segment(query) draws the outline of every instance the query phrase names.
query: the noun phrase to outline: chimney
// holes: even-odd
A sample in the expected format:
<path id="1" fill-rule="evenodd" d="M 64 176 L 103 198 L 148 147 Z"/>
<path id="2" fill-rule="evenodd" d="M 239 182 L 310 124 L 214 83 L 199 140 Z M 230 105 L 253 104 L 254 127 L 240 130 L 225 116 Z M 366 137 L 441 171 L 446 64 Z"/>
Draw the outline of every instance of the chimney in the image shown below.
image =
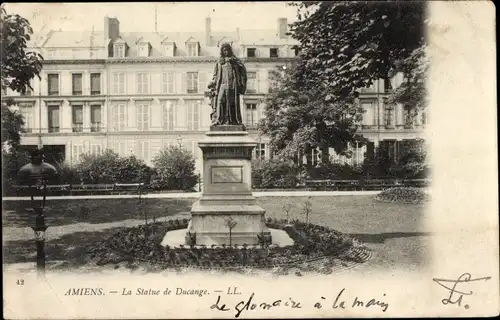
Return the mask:
<path id="1" fill-rule="evenodd" d="M 106 40 L 110 39 L 114 40 L 118 38 L 120 33 L 119 30 L 119 23 L 118 19 L 114 18 L 111 18 L 106 16 L 104 19 L 104 36 Z"/>
<path id="2" fill-rule="evenodd" d="M 206 46 L 211 46 L 211 19 L 210 17 L 206 17 L 205 26 L 205 38 Z"/>
<path id="3" fill-rule="evenodd" d="M 288 29 L 287 20 L 287 18 L 279 18 L 278 21 L 278 33 L 279 39 L 286 39 L 287 37 L 286 32 L 287 34 Z"/>

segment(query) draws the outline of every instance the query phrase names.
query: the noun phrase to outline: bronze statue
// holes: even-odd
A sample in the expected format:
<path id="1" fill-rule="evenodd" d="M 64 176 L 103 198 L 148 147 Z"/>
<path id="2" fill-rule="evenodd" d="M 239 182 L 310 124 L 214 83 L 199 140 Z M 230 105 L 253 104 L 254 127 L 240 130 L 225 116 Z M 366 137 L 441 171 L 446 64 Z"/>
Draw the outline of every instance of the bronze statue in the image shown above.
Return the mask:
<path id="1" fill-rule="evenodd" d="M 212 125 L 238 125 L 242 124 L 242 118 L 240 106 L 240 95 L 245 94 L 247 82 L 247 78 L 246 69 L 241 60 L 234 55 L 230 44 L 224 43 L 220 48 L 221 56 L 216 64 L 212 81 L 209 85 L 212 110 Z"/>

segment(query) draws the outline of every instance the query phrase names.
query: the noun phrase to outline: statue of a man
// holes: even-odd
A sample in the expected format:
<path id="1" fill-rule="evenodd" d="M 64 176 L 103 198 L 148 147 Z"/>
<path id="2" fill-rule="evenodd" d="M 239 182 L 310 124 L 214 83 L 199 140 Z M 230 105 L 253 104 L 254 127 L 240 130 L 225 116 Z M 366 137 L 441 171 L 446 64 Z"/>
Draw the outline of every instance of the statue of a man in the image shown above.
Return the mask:
<path id="1" fill-rule="evenodd" d="M 223 124 L 235 125 L 242 124 L 242 119 L 240 105 L 240 95 L 245 94 L 247 82 L 247 78 L 246 69 L 241 60 L 234 55 L 230 44 L 224 43 L 221 47 L 221 56 L 216 64 L 212 81 L 208 87 L 211 91 L 212 105 L 212 125 L 225 125 Z"/>

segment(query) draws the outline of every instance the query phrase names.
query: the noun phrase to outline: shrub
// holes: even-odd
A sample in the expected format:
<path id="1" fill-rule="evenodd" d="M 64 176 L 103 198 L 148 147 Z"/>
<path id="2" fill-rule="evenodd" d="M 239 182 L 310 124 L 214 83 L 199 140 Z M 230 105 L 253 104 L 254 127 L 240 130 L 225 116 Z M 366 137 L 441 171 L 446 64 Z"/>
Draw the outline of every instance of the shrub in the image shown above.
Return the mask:
<path id="1" fill-rule="evenodd" d="M 254 188 L 262 188 L 266 189 L 277 188 L 295 188 L 299 180 L 298 176 L 299 170 L 294 164 L 278 159 L 268 159 L 270 160 L 253 161 L 252 166 L 252 183 Z"/>
<path id="2" fill-rule="evenodd" d="M 315 179 L 319 180 L 321 179 L 344 180 L 355 180 L 359 179 L 362 174 L 362 166 L 352 166 L 347 164 L 331 163 L 322 163 L 308 171 L 307 174 L 310 179 Z"/>
<path id="3" fill-rule="evenodd" d="M 75 167 L 79 180 L 86 184 L 109 183 L 136 183 L 140 182 L 149 183 L 149 179 L 152 171 L 143 161 L 134 156 L 126 157 L 119 157 L 118 154 L 109 149 L 98 155 L 86 154 L 82 155 L 81 162 Z"/>
<path id="4" fill-rule="evenodd" d="M 79 184 L 80 182 L 80 178 L 76 169 L 76 168 L 70 166 L 66 163 L 62 162 L 64 163 L 58 163 L 54 164 L 55 169 L 56 167 L 57 172 L 56 176 L 54 178 L 51 182 L 51 183 L 58 184 Z"/>
<path id="5" fill-rule="evenodd" d="M 424 203 L 430 201 L 430 196 L 424 191 L 418 188 L 406 187 L 396 187 L 387 189 L 379 193 L 375 199 L 386 202 L 390 202 L 410 204 L 419 204 Z"/>
<path id="6" fill-rule="evenodd" d="M 163 150 L 152 160 L 155 167 L 155 176 L 151 183 L 151 187 L 156 189 L 179 190 L 192 190 L 198 181 L 198 177 L 195 174 L 195 160 L 191 152 L 179 146 L 172 146 Z"/>

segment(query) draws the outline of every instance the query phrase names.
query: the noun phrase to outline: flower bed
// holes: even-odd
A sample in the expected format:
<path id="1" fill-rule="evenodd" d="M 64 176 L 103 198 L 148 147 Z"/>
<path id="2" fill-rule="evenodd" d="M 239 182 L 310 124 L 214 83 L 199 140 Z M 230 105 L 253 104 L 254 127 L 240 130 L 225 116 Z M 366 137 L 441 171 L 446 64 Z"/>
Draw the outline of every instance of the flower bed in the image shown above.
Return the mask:
<path id="1" fill-rule="evenodd" d="M 178 268 L 219 269 L 230 270 L 244 267 L 255 269 L 287 268 L 300 265 L 302 270 L 310 271 L 315 270 L 325 273 L 331 273 L 335 263 L 334 258 L 357 263 L 365 262 L 369 255 L 365 254 L 351 254 L 354 249 L 367 250 L 362 244 L 346 235 L 331 229 L 322 226 L 293 221 L 289 224 L 284 220 L 268 219 L 267 224 L 269 228 L 285 230 L 294 241 L 294 245 L 282 247 L 263 244 L 255 246 L 223 247 L 214 246 L 210 247 L 199 246 L 176 248 L 164 247 L 160 245 L 167 231 L 177 230 L 187 228 L 188 219 L 181 220 L 171 220 L 167 222 L 144 225 L 119 232 L 107 239 L 94 244 L 88 248 L 87 262 L 99 265 L 120 264 L 131 266 L 144 263 L 165 269 L 170 268 Z M 321 262 L 318 268 L 318 260 Z"/>
<path id="2" fill-rule="evenodd" d="M 410 187 L 396 187 L 387 189 L 379 193 L 376 197 L 376 199 L 381 201 L 388 202 L 410 204 L 421 204 L 430 201 L 430 197 L 428 193 L 418 188 Z"/>

